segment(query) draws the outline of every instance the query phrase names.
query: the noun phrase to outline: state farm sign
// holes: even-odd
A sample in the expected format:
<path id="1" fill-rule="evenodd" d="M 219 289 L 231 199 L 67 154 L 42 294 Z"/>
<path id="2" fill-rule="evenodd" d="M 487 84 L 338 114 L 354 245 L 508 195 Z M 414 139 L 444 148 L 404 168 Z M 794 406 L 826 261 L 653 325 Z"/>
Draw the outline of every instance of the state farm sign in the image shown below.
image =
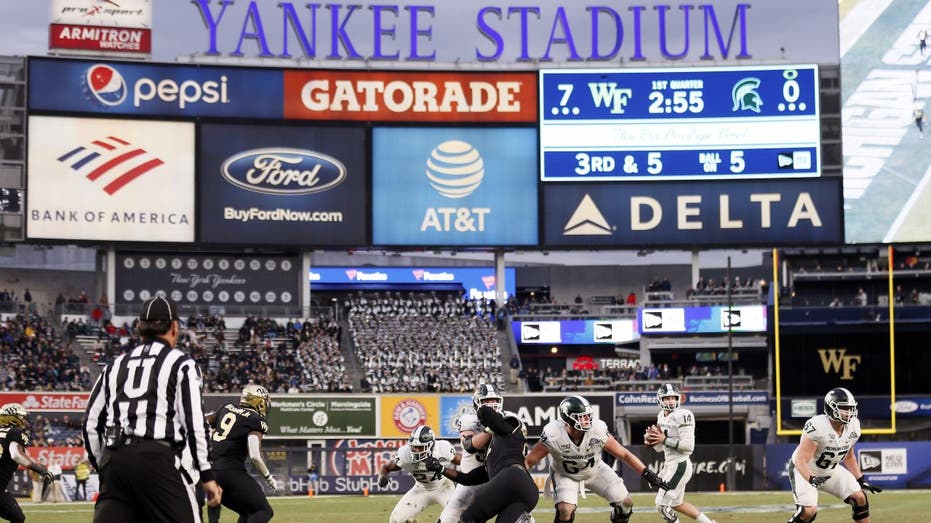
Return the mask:
<path id="1" fill-rule="evenodd" d="M 317 71 L 289 70 L 284 72 L 284 115 L 285 119 L 429 122 L 486 122 L 531 123 L 536 122 L 537 89 L 536 75 L 532 73 L 504 73 L 500 74 L 457 72 L 406 73 L 369 71 Z"/>
<path id="2" fill-rule="evenodd" d="M 0 392 L 0 404 L 15 403 L 21 403 L 29 412 L 42 412 L 46 411 L 65 412 L 71 411 L 78 412 L 85 412 L 90 393 L 82 392 L 77 393 L 61 392 L 37 392 L 33 393 L 21 392 Z"/>
<path id="3" fill-rule="evenodd" d="M 85 449 L 81 447 L 54 446 L 56 447 L 31 447 L 27 451 L 33 460 L 46 464 L 59 463 L 63 469 L 68 470 L 73 469 L 75 465 L 81 461 L 85 455 Z"/>
<path id="4" fill-rule="evenodd" d="M 49 49 L 55 49 L 97 51 L 114 51 L 130 53 L 151 54 L 151 30 L 146 28 L 102 27 L 52 23 L 49 29 Z"/>

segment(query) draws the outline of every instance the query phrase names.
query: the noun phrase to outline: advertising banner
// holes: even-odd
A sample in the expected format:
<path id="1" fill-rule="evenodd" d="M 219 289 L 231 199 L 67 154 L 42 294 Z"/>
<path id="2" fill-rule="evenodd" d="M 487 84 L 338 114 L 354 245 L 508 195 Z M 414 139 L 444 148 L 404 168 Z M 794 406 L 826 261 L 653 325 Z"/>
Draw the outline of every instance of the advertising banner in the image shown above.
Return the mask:
<path id="1" fill-rule="evenodd" d="M 440 398 L 435 395 L 385 395 L 380 397 L 381 405 L 380 411 L 379 436 L 386 437 L 407 438 L 416 427 L 425 424 L 435 428 L 441 420 L 440 409 Z"/>
<path id="2" fill-rule="evenodd" d="M 209 243 L 256 245 L 263 244 L 318 246 L 366 245 L 367 197 L 365 178 L 366 164 L 366 134 L 364 128 L 267 126 L 224 124 L 204 124 L 201 129 L 199 162 L 200 224 L 200 240 Z"/>
<path id="3" fill-rule="evenodd" d="M 545 184 L 543 194 L 544 245 L 556 247 L 623 247 L 717 245 L 791 245 L 843 242 L 843 222 L 840 179 L 791 179 L 776 183 L 761 180 L 691 183 L 687 182 L 589 183 Z"/>
<path id="4" fill-rule="evenodd" d="M 931 477 L 926 473 L 931 467 L 931 443 L 926 441 L 918 442 L 899 442 L 857 442 L 855 449 L 859 467 L 868 480 L 885 488 L 931 488 Z M 767 445 L 765 451 L 767 465 L 766 472 L 770 488 L 788 490 L 789 486 L 787 466 L 798 443 Z"/>
<path id="5" fill-rule="evenodd" d="M 218 67 L 171 64 L 155 64 L 36 58 L 29 58 L 28 107 L 31 111 L 58 111 L 90 113 L 200 117 L 204 116 L 266 118 L 280 119 L 282 115 L 282 71 L 275 69 Z"/>
<path id="6" fill-rule="evenodd" d="M 268 419 L 269 425 L 268 437 L 288 437 L 297 438 L 320 437 L 371 436 L 376 434 L 376 399 L 371 397 L 288 397 L 272 396 Z"/>
<path id="7" fill-rule="evenodd" d="M 727 392 L 687 392 L 682 394 L 682 404 L 686 408 L 693 406 L 707 406 L 728 405 L 730 397 Z M 657 398 L 654 392 L 616 392 L 615 397 L 615 405 L 619 407 L 640 406 L 656 406 Z M 738 405 L 769 405 L 769 394 L 765 391 L 741 391 L 733 393 L 733 404 Z"/>
<path id="8" fill-rule="evenodd" d="M 638 322 L 641 334 L 660 333 L 715 334 L 731 332 L 767 332 L 767 314 L 765 305 L 755 305 L 751 306 L 711 306 L 680 308 L 638 308 Z"/>
<path id="9" fill-rule="evenodd" d="M 697 445 L 690 458 L 693 465 L 692 477 L 688 484 L 688 490 L 717 492 L 721 485 L 727 483 L 726 476 L 731 463 L 729 461 L 729 448 L 725 445 Z M 764 462 L 762 446 L 736 445 L 733 450 L 734 454 L 733 466 L 736 490 L 745 491 L 760 487 Z M 630 451 L 637 455 L 650 470 L 657 472 L 661 469 L 664 455 L 647 448 L 638 446 L 629 448 Z M 649 491 L 649 487 L 641 480 L 644 489 Z"/>
<path id="10" fill-rule="evenodd" d="M 120 303 L 140 304 L 150 297 L 157 295 L 167 296 L 179 304 L 238 305 L 278 305 L 294 307 L 298 305 L 300 259 L 294 256 L 254 255 L 228 256 L 219 255 L 148 253 L 116 253 L 115 293 Z"/>
<path id="11" fill-rule="evenodd" d="M 21 403 L 29 412 L 57 412 L 61 413 L 76 412 L 84 413 L 89 397 L 89 392 L 0 392 L 0 405 L 11 403 Z"/>
<path id="12" fill-rule="evenodd" d="M 512 329 L 517 343 L 538 344 L 580 344 L 584 345 L 604 343 L 609 344 L 626 343 L 640 339 L 635 320 L 629 319 L 619 320 L 575 320 L 553 321 L 512 321 Z"/>
<path id="13" fill-rule="evenodd" d="M 378 494 L 400 494 L 410 489 L 414 483 L 414 478 L 406 472 L 393 473 L 389 477 L 389 484 L 383 488 L 378 487 L 378 474 L 382 465 L 392 461 L 398 448 L 407 442 L 403 439 L 336 439 L 328 442 L 325 448 L 320 451 L 319 468 L 320 479 L 315 486 L 315 494 L 360 494 L 365 489 Z M 307 485 L 301 485 L 308 478 L 304 476 L 297 483 L 298 488 L 304 486 L 302 490 L 291 490 L 295 493 L 306 493 Z"/>
<path id="14" fill-rule="evenodd" d="M 71 24 L 58 24 L 54 23 L 49 25 L 49 49 L 83 51 L 98 54 L 117 54 L 122 53 L 138 55 L 150 55 L 152 46 L 151 29 L 118 27 L 90 26 Z"/>
<path id="15" fill-rule="evenodd" d="M 375 128 L 373 134 L 373 243 L 379 245 L 485 246 L 534 245 L 538 243 L 536 183 L 537 176 L 536 131 L 531 129 L 485 128 Z"/>
<path id="16" fill-rule="evenodd" d="M 87 240 L 153 242 L 194 242 L 194 123 L 181 122 L 142 121 L 29 116 L 27 187 L 27 236 L 31 239 Z"/>
<path id="17" fill-rule="evenodd" d="M 537 83 L 534 73 L 350 71 L 290 70 L 284 72 L 284 118 L 333 121 L 350 120 L 385 122 L 478 122 L 536 123 Z"/>
<path id="18" fill-rule="evenodd" d="M 382 285 L 407 284 L 460 283 L 470 299 L 496 299 L 497 282 L 494 268 L 454 267 L 407 267 L 403 268 L 393 267 L 314 267 L 310 269 L 309 278 L 311 285 L 370 283 Z M 512 268 L 505 268 L 505 296 L 516 296 L 516 270 Z"/>

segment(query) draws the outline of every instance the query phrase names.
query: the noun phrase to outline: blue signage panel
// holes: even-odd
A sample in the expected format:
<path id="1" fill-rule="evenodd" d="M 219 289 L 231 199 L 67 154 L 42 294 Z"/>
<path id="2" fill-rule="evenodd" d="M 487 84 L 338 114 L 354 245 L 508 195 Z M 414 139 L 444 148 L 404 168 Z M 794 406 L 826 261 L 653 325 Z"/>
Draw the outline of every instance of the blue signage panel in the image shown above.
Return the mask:
<path id="1" fill-rule="evenodd" d="M 727 405 L 730 400 L 728 393 L 724 392 L 688 392 L 684 394 L 683 406 L 687 408 L 695 406 L 710 406 Z M 652 392 L 617 392 L 615 396 L 615 407 L 641 406 L 656 406 L 656 394 Z M 737 405 L 769 405 L 769 394 L 765 391 L 743 391 L 733 393 L 733 403 Z"/>
<path id="2" fill-rule="evenodd" d="M 583 345 L 628 343 L 640 339 L 635 319 L 604 319 L 602 320 L 570 320 L 548 321 L 512 321 L 512 330 L 517 344 L 578 344 Z"/>
<path id="3" fill-rule="evenodd" d="M 281 119 L 283 112 L 283 74 L 280 69 L 240 68 L 169 64 L 158 64 L 31 58 L 29 62 L 28 105 L 30 110 L 120 114 L 132 115 L 248 117 Z"/>
<path id="4" fill-rule="evenodd" d="M 373 243 L 377 245 L 484 246 L 536 245 L 538 241 L 537 217 L 537 169 L 535 129 L 500 128 L 376 128 L 373 132 Z"/>
<path id="5" fill-rule="evenodd" d="M 366 210 L 365 157 L 366 143 L 365 130 L 361 128 L 269 126 L 224 124 L 203 124 L 201 128 L 198 170 L 200 240 L 207 243 L 325 246 L 366 245 Z"/>
<path id="6" fill-rule="evenodd" d="M 661 333 L 666 334 L 674 333 L 689 334 L 719 334 L 729 332 L 767 332 L 767 314 L 765 305 L 749 305 L 747 306 L 718 306 L 646 308 L 638 308 L 638 323 L 641 334 Z"/>
<path id="7" fill-rule="evenodd" d="M 820 135 L 818 73 L 815 65 L 795 65 L 729 68 L 566 70 L 540 71 L 540 115 L 541 175 L 544 181 L 601 181 L 815 177 L 820 175 Z"/>
<path id="8" fill-rule="evenodd" d="M 494 268 L 431 267 L 314 267 L 310 269 L 309 280 L 312 285 L 316 283 L 322 284 L 373 283 L 386 285 L 395 284 L 416 284 L 457 283 L 461 284 L 471 299 L 494 299 L 497 286 Z M 516 296 L 516 270 L 512 268 L 505 268 L 505 291 L 507 296 Z"/>
<path id="9" fill-rule="evenodd" d="M 710 181 L 701 184 L 682 182 L 619 184 L 544 184 L 544 245 L 555 247 L 633 247 L 715 245 L 790 245 L 843 242 L 843 222 L 840 179 L 823 178 L 806 180 L 720 182 Z"/>
<path id="10" fill-rule="evenodd" d="M 453 438 L 458 439 L 459 433 L 457 421 L 460 416 L 466 413 L 474 413 L 474 408 L 471 396 L 467 395 L 444 395 L 440 397 L 440 415 L 441 419 L 438 431 L 441 438 Z"/>

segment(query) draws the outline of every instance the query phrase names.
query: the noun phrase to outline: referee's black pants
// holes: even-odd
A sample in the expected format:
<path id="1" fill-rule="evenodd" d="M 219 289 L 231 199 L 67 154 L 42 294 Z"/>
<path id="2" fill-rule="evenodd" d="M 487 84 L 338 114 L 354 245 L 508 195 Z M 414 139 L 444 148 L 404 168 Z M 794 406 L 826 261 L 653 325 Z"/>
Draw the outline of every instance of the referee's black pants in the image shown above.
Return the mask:
<path id="1" fill-rule="evenodd" d="M 26 519 L 24 514 L 15 497 L 5 490 L 0 493 L 0 518 L 4 519 L 12 523 L 23 523 Z"/>
<path id="2" fill-rule="evenodd" d="M 173 448 L 163 442 L 151 440 L 138 440 L 133 444 L 106 450 L 101 462 L 101 490 L 95 506 L 94 523 L 201 523 L 201 514 L 194 492 L 194 485 L 184 478 L 179 468 L 180 462 Z"/>
<path id="3" fill-rule="evenodd" d="M 239 514 L 238 523 L 267 523 L 273 518 L 273 511 L 260 485 L 244 469 L 220 470 L 214 469 L 215 479 L 223 490 L 222 505 Z"/>
<path id="4" fill-rule="evenodd" d="M 525 513 L 529 514 L 537 504 L 539 500 L 539 491 L 535 483 L 527 471 L 523 466 L 514 464 L 505 468 L 478 489 L 473 500 L 460 517 L 460 521 L 464 523 L 485 523 L 497 514 L 496 523 L 514 523 Z"/>

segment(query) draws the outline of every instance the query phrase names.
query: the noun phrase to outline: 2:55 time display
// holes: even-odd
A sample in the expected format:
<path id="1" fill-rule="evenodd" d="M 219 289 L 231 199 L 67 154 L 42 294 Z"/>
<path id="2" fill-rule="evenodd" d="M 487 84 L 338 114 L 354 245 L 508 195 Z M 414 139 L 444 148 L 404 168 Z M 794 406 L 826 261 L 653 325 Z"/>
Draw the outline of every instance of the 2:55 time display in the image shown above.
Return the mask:
<path id="1" fill-rule="evenodd" d="M 704 109 L 703 91 L 691 90 L 688 91 L 680 90 L 678 91 L 672 91 L 672 97 L 667 97 L 663 92 L 657 91 L 652 91 L 648 97 L 650 101 L 649 109 L 649 113 L 654 114 L 668 114 L 670 113 L 683 114 L 687 112 L 698 114 Z"/>

